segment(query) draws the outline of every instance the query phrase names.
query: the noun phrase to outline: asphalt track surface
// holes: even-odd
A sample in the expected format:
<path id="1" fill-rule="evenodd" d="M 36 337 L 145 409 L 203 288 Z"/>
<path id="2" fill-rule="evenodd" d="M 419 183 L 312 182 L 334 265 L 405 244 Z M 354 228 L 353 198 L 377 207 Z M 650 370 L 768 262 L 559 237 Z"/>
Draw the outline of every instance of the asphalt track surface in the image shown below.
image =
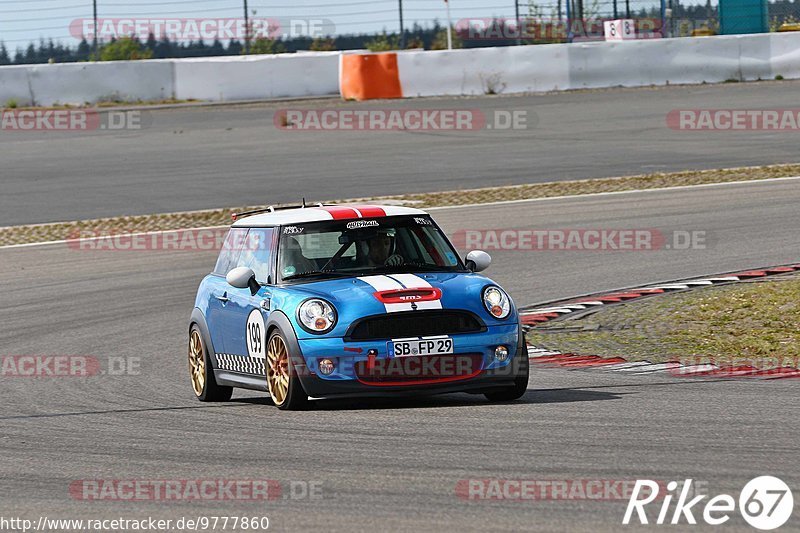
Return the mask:
<path id="1" fill-rule="evenodd" d="M 75 354 L 141 358 L 140 374 L 83 378 L 2 378 L 0 397 L 0 498 L 3 516 L 66 518 L 177 518 L 204 516 L 269 516 L 274 530 L 351 531 L 592 531 L 651 530 L 655 526 L 621 528 L 625 501 L 464 501 L 455 494 L 459 480 L 480 478 L 569 480 L 694 479 L 710 494 L 737 494 L 750 478 L 768 474 L 779 476 L 797 491 L 800 481 L 797 458 L 798 380 L 759 382 L 613 375 L 595 371 L 535 368 L 524 399 L 507 405 L 489 405 L 481 397 L 459 394 L 431 398 L 318 402 L 311 412 L 278 412 L 263 394 L 239 390 L 229 404 L 202 404 L 193 399 L 186 366 L 187 321 L 199 280 L 213 265 L 215 253 L 77 251 L 61 245 L 1 250 L 0 354 Z M 706 231 L 711 244 L 707 250 L 630 252 L 497 252 L 488 274 L 504 285 L 520 304 L 620 286 L 796 261 L 800 243 L 800 180 L 535 201 L 503 205 L 436 210 L 435 215 L 450 233 L 463 229 L 616 228 L 696 229 Z M 187 502 L 88 502 L 70 497 L 69 484 L 81 479 L 276 479 L 279 483 L 321 481 L 322 500 Z M 737 514 L 718 531 L 749 530 Z M 712 529 L 683 523 L 675 531 Z M 799 530 L 797 512 L 784 530 Z"/>
<path id="2" fill-rule="evenodd" d="M 525 96 L 428 99 L 364 103 L 344 103 L 334 100 L 247 106 L 180 109 L 149 112 L 141 119 L 147 127 L 139 131 L 51 132 L 0 132 L 0 226 L 245 205 L 299 201 L 302 194 L 318 200 L 636 174 L 648 172 L 798 162 L 797 132 L 677 132 L 667 127 L 666 116 L 672 109 L 740 109 L 795 108 L 799 81 L 753 83 L 556 93 Z M 363 131 L 305 132 L 279 130 L 272 121 L 277 108 L 330 109 L 480 109 L 492 123 L 498 111 L 527 111 L 527 129 L 454 132 Z"/>

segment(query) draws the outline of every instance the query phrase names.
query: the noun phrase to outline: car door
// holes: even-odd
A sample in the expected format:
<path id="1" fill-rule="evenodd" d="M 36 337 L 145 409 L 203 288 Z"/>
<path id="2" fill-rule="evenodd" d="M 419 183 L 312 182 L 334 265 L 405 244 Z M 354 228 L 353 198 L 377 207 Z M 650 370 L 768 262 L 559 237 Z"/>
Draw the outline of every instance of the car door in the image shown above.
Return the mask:
<path id="1" fill-rule="evenodd" d="M 207 314 L 206 319 L 213 346 L 216 353 L 226 353 L 226 331 L 230 329 L 230 318 L 229 313 L 230 293 L 234 288 L 228 284 L 225 277 L 230 270 L 235 267 L 248 230 L 244 228 L 233 228 L 229 232 L 222 246 L 213 274 L 207 281 L 208 285 L 207 296 Z"/>
<path id="2" fill-rule="evenodd" d="M 245 240 L 245 244 L 237 260 L 236 267 L 247 267 L 253 270 L 261 287 L 254 296 L 249 288 L 241 289 L 230 287 L 227 311 L 230 325 L 225 334 L 226 352 L 241 359 L 240 371 L 245 373 L 263 375 L 266 355 L 266 335 L 265 324 L 269 311 L 271 288 L 274 278 L 274 242 L 275 232 L 273 228 L 251 228 Z"/>

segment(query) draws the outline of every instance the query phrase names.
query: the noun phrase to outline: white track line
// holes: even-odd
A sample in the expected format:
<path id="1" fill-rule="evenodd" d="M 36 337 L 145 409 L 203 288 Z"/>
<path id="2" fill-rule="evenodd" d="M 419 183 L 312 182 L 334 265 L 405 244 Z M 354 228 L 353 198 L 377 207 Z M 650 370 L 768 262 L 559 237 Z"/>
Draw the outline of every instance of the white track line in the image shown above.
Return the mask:
<path id="1" fill-rule="evenodd" d="M 800 176 L 786 177 L 770 178 L 758 180 L 750 180 L 712 183 L 708 184 L 687 185 L 672 187 L 665 187 L 649 189 L 636 189 L 621 191 L 615 191 L 585 194 L 575 195 L 567 195 L 551 197 L 513 200 L 468 204 L 452 206 L 444 206 L 429 208 L 428 211 L 501 205 L 522 203 L 529 202 L 536 202 L 580 198 L 585 197 L 589 198 L 593 197 L 668 191 L 675 190 L 684 190 L 698 188 L 708 188 L 746 184 L 752 184 L 776 182 L 790 180 L 799 180 Z M 465 190 L 461 193 L 472 192 L 472 190 Z M 577 181 L 592 181 L 591 179 Z"/>
<path id="2" fill-rule="evenodd" d="M 640 361 L 638 362 L 634 362 L 622 363 L 611 365 L 602 366 L 598 368 L 598 370 L 607 371 L 620 371 L 628 369 L 636 368 L 644 366 L 650 366 L 654 364 L 648 361 Z"/>
<path id="3" fill-rule="evenodd" d="M 727 182 L 646 189 L 636 189 L 624 191 L 617 191 L 575 195 L 568 195 L 552 197 L 502 201 L 483 203 L 427 208 L 427 211 L 433 211 L 451 209 L 461 209 L 531 202 L 538 202 L 604 196 L 684 190 L 698 188 L 706 188 L 766 183 L 795 180 L 800 180 L 800 176 L 790 177 L 768 178 L 769 179 Z M 31 243 L 0 246 L 0 250 L 15 248 L 61 244 L 68 242 L 67 240 L 57 240 L 38 243 Z M 225 228 L 230 226 L 213 226 L 215 227 L 187 228 L 179 230 L 171 230 L 148 232 L 133 235 L 145 235 L 178 231 Z M 171 214 L 184 214 L 184 212 L 168 213 Z M 590 179 L 578 181 L 592 181 Z"/>
<path id="4" fill-rule="evenodd" d="M 713 364 L 701 364 L 695 365 L 683 366 L 672 370 L 673 373 L 679 375 L 690 375 L 701 372 L 705 372 L 718 369 L 719 367 Z"/>
<path id="5" fill-rule="evenodd" d="M 206 227 L 187 228 L 177 229 L 130 233 L 122 233 L 111 235 L 106 235 L 94 237 L 80 237 L 72 239 L 59 240 L 34 243 L 17 244 L 0 246 L 0 250 L 6 249 L 23 248 L 63 244 L 73 242 L 77 243 L 81 242 L 118 239 L 122 237 L 126 238 L 135 237 L 177 233 L 182 232 L 201 231 L 221 229 L 229 228 L 231 226 L 208 226 Z"/>
<path id="6" fill-rule="evenodd" d="M 539 352 L 532 355 L 529 351 L 529 358 L 536 358 L 554 356 L 558 355 L 562 355 L 562 353 L 560 352 L 547 351 L 543 352 Z"/>
<path id="7" fill-rule="evenodd" d="M 620 370 L 620 372 L 631 372 L 637 374 L 641 374 L 650 373 L 673 370 L 674 369 L 683 366 L 679 363 L 667 363 L 649 364 L 651 365 Z"/>
<path id="8" fill-rule="evenodd" d="M 655 374 L 665 372 L 674 372 L 676 369 L 681 368 L 682 365 L 678 363 L 663 363 L 659 364 L 653 364 L 648 367 L 644 368 L 634 369 L 635 370 L 634 374 Z"/>
<path id="9" fill-rule="evenodd" d="M 659 374 L 663 372 L 675 372 L 675 369 L 684 367 L 681 363 L 676 363 L 660 363 L 652 365 L 646 368 L 638 368 L 639 372 L 635 372 L 635 374 Z"/>
<path id="10" fill-rule="evenodd" d="M 525 311 L 524 315 L 538 314 L 549 313 L 559 313 L 564 314 L 573 312 L 573 309 L 565 307 L 553 307 L 549 308 L 542 308 L 530 311 Z"/>
<path id="11" fill-rule="evenodd" d="M 539 348 L 532 345 L 527 345 L 528 354 L 529 353 L 539 353 L 550 352 L 552 351 L 545 348 Z"/>

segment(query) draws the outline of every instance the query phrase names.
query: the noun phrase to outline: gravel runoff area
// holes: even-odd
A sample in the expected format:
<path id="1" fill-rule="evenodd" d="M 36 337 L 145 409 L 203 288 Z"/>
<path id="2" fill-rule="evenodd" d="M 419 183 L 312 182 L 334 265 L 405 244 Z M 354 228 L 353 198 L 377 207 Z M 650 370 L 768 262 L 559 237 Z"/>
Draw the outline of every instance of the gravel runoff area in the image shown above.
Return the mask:
<path id="1" fill-rule="evenodd" d="M 527 335 L 528 343 L 538 347 L 570 353 L 611 357 L 620 356 L 631 362 L 646 360 L 655 363 L 677 361 L 686 364 L 714 363 L 721 366 L 751 365 L 758 368 L 797 367 L 800 362 L 800 274 L 789 274 L 737 283 L 705 287 L 657 295 L 638 300 L 600 308 L 595 312 L 578 314 L 573 318 L 546 323 L 531 330 Z"/>
<path id="2" fill-rule="evenodd" d="M 663 188 L 800 176 L 800 164 L 783 164 L 766 166 L 647 174 L 609 178 L 554 182 L 487 188 L 342 200 L 335 200 L 336 203 L 349 202 L 389 203 L 424 208 L 474 204 L 566 196 Z M 222 226 L 230 224 L 233 213 L 264 206 L 242 206 L 187 212 L 118 217 L 45 224 L 0 227 L 0 246 L 47 242 L 84 237 Z"/>

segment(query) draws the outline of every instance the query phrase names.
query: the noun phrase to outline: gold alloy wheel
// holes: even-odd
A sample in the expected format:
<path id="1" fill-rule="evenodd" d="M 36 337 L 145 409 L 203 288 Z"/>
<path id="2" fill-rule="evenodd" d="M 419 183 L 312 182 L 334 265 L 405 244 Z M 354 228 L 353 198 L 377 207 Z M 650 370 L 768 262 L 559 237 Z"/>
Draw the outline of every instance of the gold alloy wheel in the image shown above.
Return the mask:
<path id="1" fill-rule="evenodd" d="M 288 351 L 284 341 L 280 335 L 276 334 L 270 338 L 267 351 L 267 367 L 266 372 L 269 391 L 275 404 L 280 405 L 285 402 L 288 394 L 289 382 L 289 370 Z"/>
<path id="2" fill-rule="evenodd" d="M 201 336 L 197 330 L 191 331 L 188 355 L 190 374 L 193 389 L 198 398 L 203 392 L 206 378 L 205 369 L 205 362 L 204 353 Z"/>

